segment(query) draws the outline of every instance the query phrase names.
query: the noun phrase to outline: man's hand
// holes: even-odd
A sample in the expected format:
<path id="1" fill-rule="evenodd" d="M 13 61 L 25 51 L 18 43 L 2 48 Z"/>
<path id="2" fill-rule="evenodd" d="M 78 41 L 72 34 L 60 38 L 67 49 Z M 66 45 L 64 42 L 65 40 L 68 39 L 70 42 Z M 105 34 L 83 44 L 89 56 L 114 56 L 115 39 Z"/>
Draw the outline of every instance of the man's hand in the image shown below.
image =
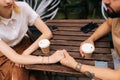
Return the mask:
<path id="1" fill-rule="evenodd" d="M 88 39 L 86 40 L 80 44 L 80 53 L 82 56 L 83 58 L 85 56 L 81 48 L 81 46 L 85 43 L 89 43 L 93 45 L 94 45 L 94 42 L 92 40 Z"/>

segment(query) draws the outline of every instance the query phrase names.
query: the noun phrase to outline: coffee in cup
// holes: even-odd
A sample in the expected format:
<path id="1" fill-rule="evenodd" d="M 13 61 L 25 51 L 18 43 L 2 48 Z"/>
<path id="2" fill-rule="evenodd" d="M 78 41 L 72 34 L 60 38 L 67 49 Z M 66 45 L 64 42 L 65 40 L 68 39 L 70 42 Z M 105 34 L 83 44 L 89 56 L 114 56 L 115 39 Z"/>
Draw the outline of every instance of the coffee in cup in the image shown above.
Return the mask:
<path id="1" fill-rule="evenodd" d="M 43 39 L 39 41 L 39 44 L 38 44 L 42 51 L 42 52 L 46 54 L 49 53 L 50 49 L 50 41 L 47 39 Z"/>
<path id="2" fill-rule="evenodd" d="M 95 49 L 93 45 L 89 43 L 84 43 L 82 46 L 82 51 L 84 52 L 85 56 L 85 58 L 91 58 L 92 54 L 93 53 Z"/>

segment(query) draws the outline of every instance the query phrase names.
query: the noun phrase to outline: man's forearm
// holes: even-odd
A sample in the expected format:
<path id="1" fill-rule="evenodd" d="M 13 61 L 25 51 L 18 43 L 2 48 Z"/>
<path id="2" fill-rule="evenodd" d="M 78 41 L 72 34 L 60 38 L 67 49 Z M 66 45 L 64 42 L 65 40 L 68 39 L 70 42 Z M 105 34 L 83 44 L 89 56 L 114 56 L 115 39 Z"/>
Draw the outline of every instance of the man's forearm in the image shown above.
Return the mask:
<path id="1" fill-rule="evenodd" d="M 94 76 L 100 79 L 105 80 L 120 80 L 120 74 L 119 76 L 120 71 L 118 70 L 114 70 L 107 68 L 98 67 L 86 65 L 83 64 L 80 70 L 80 72 L 84 73 L 85 72 L 87 71 L 93 74 L 94 74 Z"/>
<path id="2" fill-rule="evenodd" d="M 87 39 L 89 39 L 93 41 L 95 41 L 105 35 L 111 31 L 111 28 L 108 22 L 109 21 L 105 21 L 102 25 L 100 25 L 96 31 Z"/>

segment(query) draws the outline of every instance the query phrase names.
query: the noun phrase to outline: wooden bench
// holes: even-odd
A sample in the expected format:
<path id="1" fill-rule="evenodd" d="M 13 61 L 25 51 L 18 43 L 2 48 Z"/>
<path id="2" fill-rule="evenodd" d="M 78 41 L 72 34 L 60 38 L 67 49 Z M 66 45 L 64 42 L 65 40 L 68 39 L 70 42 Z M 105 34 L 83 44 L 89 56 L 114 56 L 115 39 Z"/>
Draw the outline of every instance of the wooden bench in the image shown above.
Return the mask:
<path id="1" fill-rule="evenodd" d="M 96 61 L 103 61 L 108 62 L 108 66 L 109 68 L 113 68 L 113 62 L 110 48 L 110 44 L 109 39 L 107 35 L 101 38 L 95 42 L 95 53 L 94 51 L 92 58 L 88 59 L 86 59 L 82 58 L 79 52 L 80 43 L 87 39 L 95 30 L 95 29 L 90 32 L 86 33 L 86 34 L 80 31 L 80 28 L 85 25 L 91 22 L 95 22 L 99 24 L 99 25 L 105 20 L 49 20 L 45 23 L 49 26 L 57 26 L 58 29 L 52 31 L 54 36 L 53 37 L 50 41 L 51 41 L 50 53 L 49 53 L 50 55 L 56 51 L 57 50 L 61 49 L 65 49 L 69 52 L 72 57 L 73 57 L 79 62 L 83 64 L 94 65 L 92 66 L 96 65 L 93 63 Z M 42 64 L 30 65 L 26 65 L 25 67 L 26 69 L 35 70 L 45 71 L 54 72 L 64 73 L 73 74 L 83 75 L 83 74 L 76 71 L 70 68 L 64 66 L 59 63 L 55 63 L 57 64 L 44 65 Z M 35 55 L 39 55 L 44 56 L 41 51 L 42 50 L 38 50 L 34 53 L 33 54 Z"/>

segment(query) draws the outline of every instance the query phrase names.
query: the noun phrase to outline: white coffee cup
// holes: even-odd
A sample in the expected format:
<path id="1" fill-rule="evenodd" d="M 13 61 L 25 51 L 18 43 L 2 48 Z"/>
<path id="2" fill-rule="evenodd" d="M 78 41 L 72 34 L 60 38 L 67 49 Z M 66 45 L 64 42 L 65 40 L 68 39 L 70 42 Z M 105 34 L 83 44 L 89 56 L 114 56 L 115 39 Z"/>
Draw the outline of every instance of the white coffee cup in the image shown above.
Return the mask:
<path id="1" fill-rule="evenodd" d="M 46 54 L 47 53 L 49 53 L 50 49 L 50 41 L 47 39 L 43 39 L 41 40 L 40 40 L 38 44 L 42 51 L 42 52 Z"/>
<path id="2" fill-rule="evenodd" d="M 91 58 L 92 54 L 93 53 L 95 49 L 93 45 L 89 43 L 84 43 L 81 48 L 85 55 L 85 58 Z"/>

